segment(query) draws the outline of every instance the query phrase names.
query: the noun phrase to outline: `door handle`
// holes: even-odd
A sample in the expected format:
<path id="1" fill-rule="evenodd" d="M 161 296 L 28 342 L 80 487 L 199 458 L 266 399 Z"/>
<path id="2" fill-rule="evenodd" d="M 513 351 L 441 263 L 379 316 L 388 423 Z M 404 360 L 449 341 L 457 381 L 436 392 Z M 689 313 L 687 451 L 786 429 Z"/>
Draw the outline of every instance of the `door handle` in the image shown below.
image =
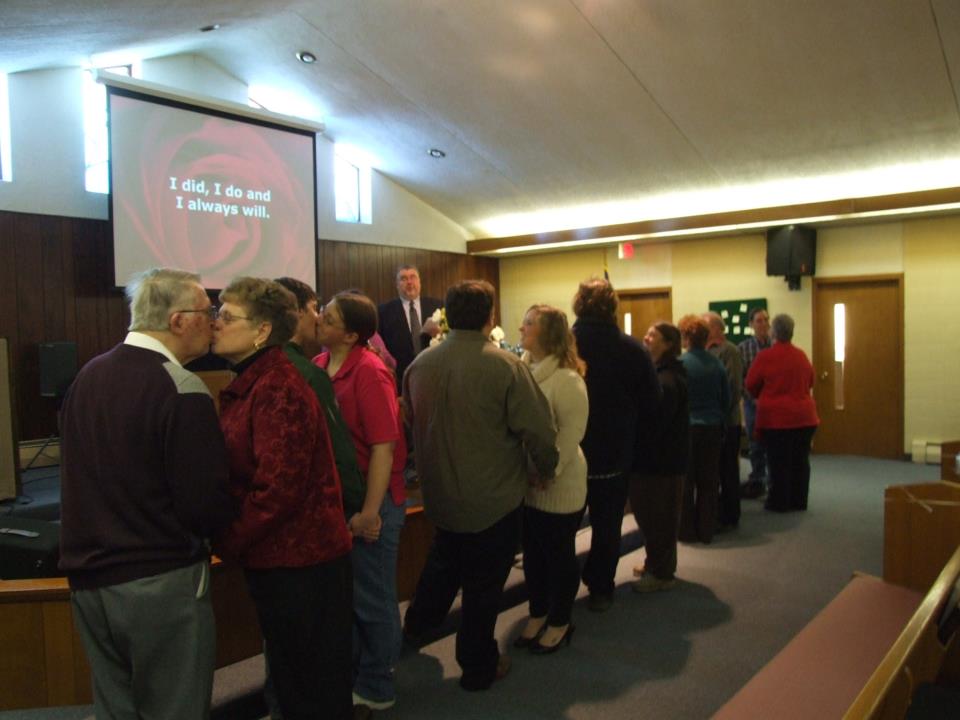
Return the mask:
<path id="1" fill-rule="evenodd" d="M 820 376 L 821 381 L 822 380 L 826 380 L 827 379 L 829 375 L 828 371 L 823 371 Z"/>

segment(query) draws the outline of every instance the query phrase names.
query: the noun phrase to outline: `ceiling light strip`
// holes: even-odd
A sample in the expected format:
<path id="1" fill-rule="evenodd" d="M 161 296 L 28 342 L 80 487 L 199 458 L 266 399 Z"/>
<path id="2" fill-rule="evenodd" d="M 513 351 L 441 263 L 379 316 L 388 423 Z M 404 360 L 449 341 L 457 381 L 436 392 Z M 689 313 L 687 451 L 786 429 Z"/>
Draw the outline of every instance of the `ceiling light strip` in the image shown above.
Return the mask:
<path id="1" fill-rule="evenodd" d="M 922 213 L 960 211 L 960 187 L 924 191 L 860 198 L 853 198 L 786 206 L 753 209 L 674 218 L 639 221 L 632 223 L 547 232 L 536 234 L 473 240 L 467 242 L 467 252 L 473 254 L 503 254 L 611 244 L 628 240 L 659 239 L 693 236 L 706 236 L 794 223 L 832 223 L 840 221 Z"/>

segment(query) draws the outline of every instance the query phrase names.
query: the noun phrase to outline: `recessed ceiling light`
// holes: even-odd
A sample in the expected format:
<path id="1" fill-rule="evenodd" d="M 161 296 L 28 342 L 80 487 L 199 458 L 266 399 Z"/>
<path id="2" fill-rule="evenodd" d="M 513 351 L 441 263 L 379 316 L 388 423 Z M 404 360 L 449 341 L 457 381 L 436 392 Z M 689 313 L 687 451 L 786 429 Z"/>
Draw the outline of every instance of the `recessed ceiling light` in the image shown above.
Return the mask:
<path id="1" fill-rule="evenodd" d="M 311 64 L 316 62 L 316 57 L 312 52 L 302 50 L 297 52 L 296 55 L 297 59 L 306 64 Z"/>
<path id="2" fill-rule="evenodd" d="M 436 159 L 441 159 L 446 157 L 446 153 L 438 148 L 431 148 L 426 152 L 432 157 Z"/>
<path id="3" fill-rule="evenodd" d="M 209 32 L 217 30 L 221 28 L 221 26 L 218 22 L 213 24 L 207 25 L 200 28 L 200 32 Z"/>

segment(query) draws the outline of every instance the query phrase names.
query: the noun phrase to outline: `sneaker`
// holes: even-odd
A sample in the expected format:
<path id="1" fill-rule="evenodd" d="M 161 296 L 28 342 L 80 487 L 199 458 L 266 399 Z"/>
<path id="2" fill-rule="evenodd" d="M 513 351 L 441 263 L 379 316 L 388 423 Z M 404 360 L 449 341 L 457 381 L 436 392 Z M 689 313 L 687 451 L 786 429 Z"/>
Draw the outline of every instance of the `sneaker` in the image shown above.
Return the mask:
<path id="1" fill-rule="evenodd" d="M 632 582 L 632 588 L 634 592 L 640 593 L 644 593 L 662 591 L 672 589 L 676 584 L 676 578 L 662 579 L 655 576 L 649 573 L 646 573 L 636 580 Z"/>
<path id="2" fill-rule="evenodd" d="M 600 613 L 608 611 L 612 606 L 613 602 L 613 598 L 612 594 L 600 593 L 590 593 L 588 601 L 588 608 L 590 611 Z"/>
<path id="3" fill-rule="evenodd" d="M 395 703 L 395 699 L 384 701 L 375 701 L 369 700 L 361 696 L 355 692 L 352 694 L 353 700 L 353 704 L 355 707 L 360 706 L 365 706 L 373 710 L 385 710 L 393 707 Z"/>

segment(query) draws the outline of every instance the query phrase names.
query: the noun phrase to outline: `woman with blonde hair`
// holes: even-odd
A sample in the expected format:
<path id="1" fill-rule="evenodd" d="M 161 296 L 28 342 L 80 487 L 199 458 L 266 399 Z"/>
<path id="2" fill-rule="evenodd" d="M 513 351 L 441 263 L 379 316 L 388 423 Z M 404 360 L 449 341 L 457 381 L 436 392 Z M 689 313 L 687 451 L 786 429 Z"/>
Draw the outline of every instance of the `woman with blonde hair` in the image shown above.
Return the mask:
<path id="1" fill-rule="evenodd" d="M 514 645 L 528 648 L 535 654 L 549 654 L 570 643 L 574 629 L 571 619 L 572 609 L 579 585 L 579 571 L 574 540 L 585 510 L 587 465 L 579 444 L 585 433 L 588 414 L 587 390 L 583 378 L 585 367 L 579 356 L 565 313 L 549 305 L 534 305 L 527 311 L 520 329 L 524 358 L 549 404 L 556 428 L 559 459 L 554 478 L 533 480 L 526 494 L 523 523 L 524 572 L 529 593 L 530 618 Z"/>

